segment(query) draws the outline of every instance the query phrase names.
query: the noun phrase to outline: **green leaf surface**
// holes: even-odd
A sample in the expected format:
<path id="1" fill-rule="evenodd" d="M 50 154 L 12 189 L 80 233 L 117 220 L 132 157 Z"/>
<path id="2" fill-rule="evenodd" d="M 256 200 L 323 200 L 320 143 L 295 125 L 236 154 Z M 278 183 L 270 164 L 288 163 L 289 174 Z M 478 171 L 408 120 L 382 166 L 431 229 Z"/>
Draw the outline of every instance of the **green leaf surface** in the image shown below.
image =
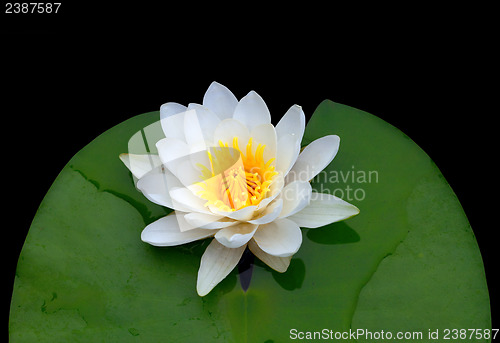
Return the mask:
<path id="1" fill-rule="evenodd" d="M 490 328 L 489 300 L 481 257 L 473 233 L 457 199 L 438 169 L 426 154 L 403 133 L 374 115 L 326 100 L 319 106 L 307 126 L 303 146 L 324 135 L 335 134 L 341 136 L 341 145 L 337 158 L 311 182 L 317 191 L 337 195 L 359 207 L 362 213 L 351 219 L 316 229 L 303 229 L 303 243 L 286 273 L 280 275 L 257 260 L 248 292 L 241 291 L 236 269 L 203 299 L 197 295 L 195 287 L 200 258 L 210 239 L 175 247 L 161 248 L 149 246 L 139 239 L 143 227 L 171 211 L 148 202 L 135 188 L 131 175 L 118 158 L 118 154 L 129 151 L 129 138 L 150 137 L 148 130 L 157 131 L 158 112 L 147 113 L 133 118 L 105 132 L 78 153 L 60 173 L 41 204 L 30 229 L 19 260 L 12 300 L 9 326 L 11 342 L 287 342 L 296 333 L 342 331 L 362 329 L 374 332 L 423 332 L 422 342 L 430 342 L 427 331 L 448 328 Z M 142 147 L 145 152 L 154 150 L 154 142 L 146 142 Z M 357 337 L 359 342 L 370 341 L 367 337 Z"/>

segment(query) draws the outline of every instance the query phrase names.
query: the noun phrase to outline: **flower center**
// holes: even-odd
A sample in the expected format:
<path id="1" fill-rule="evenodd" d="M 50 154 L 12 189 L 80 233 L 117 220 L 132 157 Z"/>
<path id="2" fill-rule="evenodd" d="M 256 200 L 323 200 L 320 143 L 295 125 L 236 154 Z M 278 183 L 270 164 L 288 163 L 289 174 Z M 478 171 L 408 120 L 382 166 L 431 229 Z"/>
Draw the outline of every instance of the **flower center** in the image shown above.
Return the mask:
<path id="1" fill-rule="evenodd" d="M 258 144 L 254 154 L 252 147 L 252 138 L 250 138 L 244 154 L 240 149 L 238 143 L 238 138 L 234 136 L 231 149 L 226 142 L 219 141 L 219 148 L 212 149 L 212 152 L 207 152 L 210 163 L 210 168 L 197 164 L 201 169 L 202 173 L 201 177 L 203 181 L 196 184 L 203 189 L 197 193 L 199 196 L 206 200 L 205 206 L 214 206 L 223 211 L 234 211 L 244 207 L 259 204 L 261 200 L 265 198 L 270 189 L 274 176 L 278 174 L 272 164 L 274 157 L 264 162 L 264 153 L 265 145 Z"/>

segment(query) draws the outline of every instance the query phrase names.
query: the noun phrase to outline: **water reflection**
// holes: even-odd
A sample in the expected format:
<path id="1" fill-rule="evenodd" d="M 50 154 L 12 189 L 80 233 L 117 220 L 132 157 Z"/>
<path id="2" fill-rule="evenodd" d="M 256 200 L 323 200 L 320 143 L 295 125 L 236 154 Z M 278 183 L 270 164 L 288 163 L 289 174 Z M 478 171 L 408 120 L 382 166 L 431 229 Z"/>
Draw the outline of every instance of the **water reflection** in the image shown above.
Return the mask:
<path id="1" fill-rule="evenodd" d="M 272 275 L 276 282 L 283 288 L 290 291 L 301 288 L 305 277 L 305 264 L 301 259 L 297 258 L 292 258 L 289 267 L 285 273 L 280 273 L 273 270 Z"/>
<path id="2" fill-rule="evenodd" d="M 238 264 L 238 269 L 240 284 L 244 292 L 248 290 L 252 276 L 255 257 L 249 249 L 247 246 Z"/>

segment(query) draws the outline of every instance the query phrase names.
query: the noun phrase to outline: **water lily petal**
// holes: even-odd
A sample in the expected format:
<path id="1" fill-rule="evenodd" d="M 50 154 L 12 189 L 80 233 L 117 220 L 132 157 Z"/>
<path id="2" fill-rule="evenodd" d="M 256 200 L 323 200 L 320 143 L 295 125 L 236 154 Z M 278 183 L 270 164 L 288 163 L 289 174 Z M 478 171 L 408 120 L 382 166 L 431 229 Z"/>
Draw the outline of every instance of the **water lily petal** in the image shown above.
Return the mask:
<path id="1" fill-rule="evenodd" d="M 250 131 L 256 126 L 263 124 L 271 123 L 271 118 L 270 113 L 263 99 L 255 92 L 251 91 L 244 97 L 240 100 L 235 109 L 234 113 L 233 118 L 241 122 L 247 126 Z"/>
<path id="2" fill-rule="evenodd" d="M 329 194 L 319 193 L 313 192 L 310 203 L 308 206 L 288 218 L 296 223 L 301 227 L 308 228 L 316 228 L 335 222 L 347 219 L 359 213 L 359 209 L 355 206 L 339 198 Z"/>
<path id="3" fill-rule="evenodd" d="M 175 138 L 166 138 L 159 140 L 156 144 L 161 161 L 168 166 L 169 162 L 174 161 L 178 159 L 186 156 L 190 153 L 188 145 L 183 141 L 179 139 Z M 175 176 L 175 172 L 173 169 L 172 171 Z"/>
<path id="4" fill-rule="evenodd" d="M 173 203 L 174 207 L 179 206 L 190 209 L 188 211 L 210 214 L 211 212 L 203 205 L 207 202 L 196 195 L 189 189 L 185 187 L 169 187 L 169 193 Z"/>
<path id="5" fill-rule="evenodd" d="M 299 226 L 294 222 L 285 218 L 281 219 L 278 219 L 268 224 L 260 225 L 253 238 L 260 248 L 267 253 L 274 256 L 285 257 L 290 256 L 296 253 L 300 247 L 302 242 L 302 233 Z"/>
<path id="6" fill-rule="evenodd" d="M 309 204 L 311 197 L 312 191 L 312 187 L 308 181 L 301 181 L 297 180 L 290 183 L 284 187 L 279 196 L 279 198 L 283 200 L 283 208 L 281 212 L 280 217 L 281 218 L 287 217 L 294 214 L 298 212 L 304 208 Z"/>
<path id="7" fill-rule="evenodd" d="M 255 126 L 252 130 L 250 134 L 252 138 L 253 154 L 257 148 L 259 144 L 265 145 L 263 153 L 263 157 L 266 162 L 270 159 L 276 158 L 277 146 L 276 130 L 272 124 L 268 123 Z"/>
<path id="8" fill-rule="evenodd" d="M 247 222 L 258 225 L 270 223 L 278 217 L 282 211 L 283 205 L 283 200 L 281 199 L 277 199 L 277 200 L 268 205 L 259 215 L 258 217 L 255 217 Z"/>
<path id="9" fill-rule="evenodd" d="M 339 148 L 340 138 L 336 135 L 329 135 L 318 139 L 312 142 L 307 146 L 303 150 L 298 157 L 294 165 L 286 177 L 286 182 L 288 183 L 295 180 L 309 181 L 313 178 L 329 164 L 337 154 Z"/>
<path id="10" fill-rule="evenodd" d="M 285 177 L 295 163 L 299 155 L 301 147 L 301 140 L 297 139 L 297 137 L 288 134 L 281 137 L 277 143 L 276 164 L 276 170 L 281 172 Z"/>
<path id="11" fill-rule="evenodd" d="M 180 182 L 167 170 L 161 167 L 158 167 L 153 170 L 142 177 L 137 183 L 137 187 L 144 195 L 147 199 L 159 205 L 183 211 L 189 210 L 188 208 L 181 206 L 174 207 L 172 200 L 169 193 L 169 186 L 171 187 L 180 186 Z"/>
<path id="12" fill-rule="evenodd" d="M 221 244 L 215 239 L 214 239 L 206 249 L 201 259 L 200 267 L 198 272 L 197 287 L 197 292 L 200 296 L 204 296 L 209 293 L 212 289 L 230 273 L 238 263 L 245 249 L 246 245 L 244 245 L 238 248 L 228 248 Z"/>
<path id="13" fill-rule="evenodd" d="M 238 141 L 239 145 L 247 144 L 250 136 L 248 128 L 241 122 L 237 120 L 233 119 L 225 119 L 220 122 L 216 128 L 214 134 L 214 145 L 219 147 L 219 140 L 223 143 L 228 143 L 228 146 L 232 147 L 233 138 L 238 136 Z"/>
<path id="14" fill-rule="evenodd" d="M 136 154 L 130 154 L 124 153 L 119 155 L 120 160 L 124 163 L 134 176 L 139 179 L 152 170 L 162 164 L 158 155 L 152 154 L 144 154 L 140 155 Z"/>
<path id="15" fill-rule="evenodd" d="M 160 122 L 164 133 L 167 138 L 175 138 L 185 140 L 183 126 L 184 128 L 184 116 L 181 114 L 186 111 L 186 107 L 177 103 L 173 102 L 169 102 L 164 104 L 160 107 Z"/>
<path id="16" fill-rule="evenodd" d="M 200 175 L 202 175 L 201 171 L 195 165 L 200 162 L 206 163 L 207 157 L 206 151 L 201 151 L 194 153 L 190 153 L 190 148 L 187 143 L 175 138 L 164 138 L 156 143 L 160 158 L 163 163 L 181 182 L 185 187 L 189 187 L 200 181 Z"/>
<path id="17" fill-rule="evenodd" d="M 220 243 L 229 248 L 236 248 L 240 247 L 244 245 L 252 238 L 258 227 L 259 226 L 247 223 L 239 223 L 239 224 L 225 228 L 221 229 L 216 233 L 215 237 Z"/>
<path id="18" fill-rule="evenodd" d="M 184 130 L 186 138 L 186 142 L 192 147 L 197 147 L 197 149 L 191 148 L 191 152 L 205 150 L 205 142 L 208 141 L 212 144 L 215 130 L 220 122 L 219 117 L 210 110 L 202 105 L 192 103 L 188 105 L 188 110 L 186 113 Z"/>
<path id="19" fill-rule="evenodd" d="M 235 225 L 239 222 L 217 215 L 204 213 L 190 212 L 192 213 L 187 213 L 184 217 L 187 222 L 195 227 L 203 229 L 220 229 L 234 225 Z"/>
<path id="20" fill-rule="evenodd" d="M 251 219 L 257 209 L 257 206 L 253 205 L 251 206 L 247 206 L 235 211 L 223 211 L 219 209 L 215 206 L 209 205 L 209 209 L 215 214 L 221 215 L 235 220 L 242 221 L 247 221 Z"/>
<path id="21" fill-rule="evenodd" d="M 145 227 L 141 234 L 141 240 L 155 246 L 174 246 L 179 245 L 213 236 L 217 230 L 195 229 L 197 228 L 185 231 L 181 231 L 179 225 L 179 220 L 182 220 L 182 216 L 178 216 L 174 214 L 171 214 L 152 223 Z M 183 222 L 182 226 L 186 224 Z"/>
<path id="22" fill-rule="evenodd" d="M 174 174 L 180 181 L 183 185 L 191 190 L 195 194 L 203 189 L 196 183 L 201 182 L 201 177 L 202 173 L 200 169 L 194 165 L 194 156 L 199 155 L 206 154 L 205 150 L 197 153 L 189 155 L 172 162 L 168 163 L 167 166 L 170 170 L 175 170 Z"/>
<path id="23" fill-rule="evenodd" d="M 265 252 L 256 244 L 254 240 L 249 240 L 248 247 L 253 254 L 263 262 L 273 269 L 281 273 L 285 272 L 288 269 L 292 256 L 282 257 L 271 255 Z"/>
<path id="24" fill-rule="evenodd" d="M 285 114 L 280 120 L 276 126 L 276 130 L 278 141 L 286 135 L 290 135 L 300 142 L 303 136 L 305 128 L 305 115 L 303 111 L 301 106 L 297 105 L 293 105 Z"/>
<path id="25" fill-rule="evenodd" d="M 203 98 L 203 106 L 207 107 L 213 112 L 222 120 L 227 119 L 232 117 L 238 101 L 232 92 L 226 87 L 216 82 L 212 82 L 205 94 Z"/>
<path id="26" fill-rule="evenodd" d="M 193 110 L 189 110 L 185 112 L 184 119 L 184 133 L 186 142 L 189 148 L 189 152 L 193 153 L 201 151 L 206 150 L 206 145 L 203 133 L 198 116 L 197 112 Z"/>
<path id="27" fill-rule="evenodd" d="M 270 195 L 265 199 L 263 200 L 269 199 L 273 199 L 277 197 L 285 185 L 284 176 L 282 173 L 278 172 L 278 174 L 274 176 L 273 180 L 270 186 Z"/>

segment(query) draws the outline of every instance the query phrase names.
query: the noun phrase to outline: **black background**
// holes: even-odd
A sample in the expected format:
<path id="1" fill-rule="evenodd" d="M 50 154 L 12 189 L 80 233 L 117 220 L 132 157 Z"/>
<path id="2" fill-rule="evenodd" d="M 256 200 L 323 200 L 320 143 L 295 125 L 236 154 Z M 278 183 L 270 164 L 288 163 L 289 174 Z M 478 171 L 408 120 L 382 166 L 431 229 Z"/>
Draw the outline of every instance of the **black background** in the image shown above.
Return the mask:
<path id="1" fill-rule="evenodd" d="M 490 34 L 495 27 L 488 17 L 489 10 L 480 8 L 340 8 L 268 7 L 254 3 L 239 8 L 214 5 L 158 8 L 146 3 L 119 7 L 63 2 L 58 15 L 6 15 L 2 7 L 1 81 L 2 177 L 6 202 L 3 206 L 3 242 L 6 272 L 3 313 L 7 316 L 17 260 L 29 227 L 39 205 L 56 176 L 73 155 L 104 131 L 137 114 L 157 110 L 162 103 L 173 100 L 180 103 L 199 102 L 212 80 L 224 84 L 239 98 L 254 89 L 265 99 L 275 122 L 293 103 L 300 104 L 309 116 L 323 99 L 328 99 L 367 111 L 396 126 L 416 142 L 435 162 L 457 195 L 476 235 L 485 266 L 492 306 L 494 328 L 500 328 L 498 281 L 496 277 L 499 255 L 497 245 L 498 169 L 497 108 L 492 101 L 498 97 L 498 74 L 493 47 L 497 43 Z"/>

